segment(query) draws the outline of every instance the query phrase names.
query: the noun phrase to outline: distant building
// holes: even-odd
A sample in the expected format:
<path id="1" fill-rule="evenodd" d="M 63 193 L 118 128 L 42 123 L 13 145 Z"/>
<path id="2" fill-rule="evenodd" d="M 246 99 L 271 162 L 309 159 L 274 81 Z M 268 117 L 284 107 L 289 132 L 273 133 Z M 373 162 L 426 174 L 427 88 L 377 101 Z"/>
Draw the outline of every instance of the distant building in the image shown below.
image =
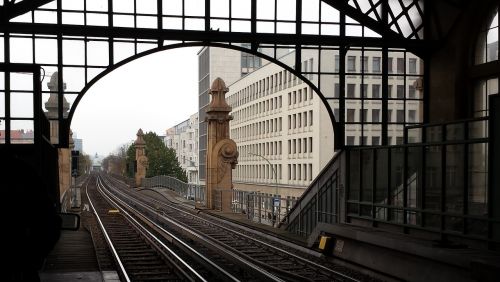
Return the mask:
<path id="1" fill-rule="evenodd" d="M 247 53 L 225 48 L 208 47 L 204 47 L 198 52 L 199 80 L 198 88 L 199 100 L 199 109 L 198 113 L 199 119 L 199 159 L 198 161 L 200 184 L 204 185 L 205 179 L 205 169 L 207 142 L 207 125 L 205 121 L 206 111 L 208 105 L 210 101 L 210 96 L 208 92 L 212 82 L 218 77 L 221 77 L 227 85 L 231 84 L 243 76 L 260 67 L 263 63 L 263 59 Z"/>
<path id="2" fill-rule="evenodd" d="M 198 127 L 199 123 L 198 118 L 198 113 L 191 115 L 189 119 L 182 122 L 166 130 L 165 143 L 168 148 L 172 148 L 176 151 L 176 155 L 181 167 L 186 171 L 189 183 L 199 184 L 198 161 Z"/>
<path id="3" fill-rule="evenodd" d="M 12 130 L 10 131 L 11 137 L 11 143 L 14 144 L 33 144 L 34 142 L 34 131 L 32 130 L 27 130 L 21 129 L 19 130 Z M 0 144 L 5 142 L 5 130 L 0 130 Z"/>
<path id="4" fill-rule="evenodd" d="M 104 158 L 103 156 L 100 156 L 96 153 L 92 158 L 91 160 L 92 164 L 92 170 L 96 171 L 100 171 L 102 166 L 102 162 Z"/>

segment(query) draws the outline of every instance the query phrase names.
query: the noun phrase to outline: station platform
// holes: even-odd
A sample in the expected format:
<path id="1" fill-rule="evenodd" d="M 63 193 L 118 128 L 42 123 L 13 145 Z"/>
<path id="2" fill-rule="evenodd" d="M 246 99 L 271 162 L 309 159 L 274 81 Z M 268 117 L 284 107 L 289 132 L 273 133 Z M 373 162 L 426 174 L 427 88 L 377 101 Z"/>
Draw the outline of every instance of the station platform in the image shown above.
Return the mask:
<path id="1" fill-rule="evenodd" d="M 97 260 L 93 242 L 90 233 L 82 226 L 78 231 L 69 231 L 65 230 L 61 231 L 61 235 L 59 240 L 54 248 L 46 259 L 42 268 L 39 272 L 40 280 L 43 282 L 88 281 L 107 282 L 118 282 L 120 280 L 116 271 L 101 271 Z"/>

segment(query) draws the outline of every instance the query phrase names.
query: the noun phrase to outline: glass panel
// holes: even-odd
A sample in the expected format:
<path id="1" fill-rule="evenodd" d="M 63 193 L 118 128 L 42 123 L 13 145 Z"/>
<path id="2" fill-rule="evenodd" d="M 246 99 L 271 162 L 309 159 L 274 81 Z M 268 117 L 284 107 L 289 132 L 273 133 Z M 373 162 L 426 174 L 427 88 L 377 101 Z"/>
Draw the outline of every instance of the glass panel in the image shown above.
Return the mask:
<path id="1" fill-rule="evenodd" d="M 456 124 L 452 124 L 446 125 L 446 140 L 451 140 L 449 141 L 458 140 L 464 140 L 465 136 L 464 135 L 465 131 L 464 130 L 465 124 L 463 123 L 458 123 Z"/>
<path id="2" fill-rule="evenodd" d="M 427 227 L 436 229 L 440 229 L 441 227 L 441 218 L 439 215 L 424 213 L 423 216 L 423 223 L 424 227 Z"/>
<path id="3" fill-rule="evenodd" d="M 463 232 L 463 230 L 464 218 L 460 217 L 446 216 L 448 217 L 444 217 L 445 225 L 445 229 L 447 230 L 459 232 Z"/>
<path id="4" fill-rule="evenodd" d="M 30 73 L 16 73 L 12 72 L 11 74 L 10 72 L 10 81 L 11 85 L 10 86 L 11 90 L 28 91 L 32 91 L 33 89 L 33 75 Z"/>
<path id="5" fill-rule="evenodd" d="M 488 122 L 486 121 L 474 121 L 468 123 L 469 130 L 469 134 L 468 138 L 471 139 L 486 138 L 489 136 L 488 129 Z"/>
<path id="6" fill-rule="evenodd" d="M 436 126 L 430 126 L 426 128 L 426 138 L 425 142 L 441 142 L 443 139 L 443 131 L 442 133 L 443 127 L 440 125 Z"/>
<path id="7" fill-rule="evenodd" d="M 33 120 L 11 120 L 11 143 L 14 144 L 33 144 L 34 142 L 34 124 Z"/>
<path id="8" fill-rule="evenodd" d="M 403 175 L 403 171 L 404 149 L 400 148 L 392 148 L 390 152 L 391 152 L 391 178 L 390 201 L 389 205 L 398 206 L 403 206 L 404 182 Z"/>
<path id="9" fill-rule="evenodd" d="M 348 199 L 351 200 L 359 200 L 360 184 L 360 152 L 356 150 L 354 150 L 349 152 L 349 184 Z"/>
<path id="10" fill-rule="evenodd" d="M 408 144 L 417 143 L 421 143 L 422 141 L 422 133 L 423 129 L 419 127 L 420 128 L 411 128 L 407 130 L 407 134 L 408 134 L 407 138 L 407 142 Z"/>
<path id="11" fill-rule="evenodd" d="M 11 92 L 10 95 L 10 105 L 11 117 L 16 118 L 33 118 L 33 94 L 29 93 Z"/>
<path id="12" fill-rule="evenodd" d="M 421 169 L 422 165 L 422 147 L 408 147 L 407 164 L 407 207 L 415 208 L 420 207 L 421 189 L 421 181 L 422 173 Z"/>
<path id="13" fill-rule="evenodd" d="M 371 217 L 372 215 L 372 206 L 368 205 L 361 205 L 361 209 L 360 214 L 362 216 L 367 216 Z"/>
<path id="14" fill-rule="evenodd" d="M 469 149 L 468 180 L 468 208 L 469 214 L 478 215 L 487 215 L 488 211 L 488 160 L 488 148 L 487 144 L 469 144 Z"/>
<path id="15" fill-rule="evenodd" d="M 425 193 L 424 197 L 425 203 L 424 209 L 440 210 L 441 206 L 441 197 L 442 175 L 442 169 L 441 146 L 426 146 L 425 149 Z"/>
<path id="16" fill-rule="evenodd" d="M 0 92 L 0 118 L 6 117 L 5 116 L 5 94 L 4 92 Z M 1 124 L 3 122 L 1 121 L 0 121 Z"/>
<path id="17" fill-rule="evenodd" d="M 446 206 L 445 205 L 446 211 L 457 213 L 462 213 L 464 206 L 463 194 L 464 194 L 464 167 L 465 163 L 464 152 L 465 145 L 447 145 L 446 148 L 446 176 L 445 182 Z"/>
<path id="18" fill-rule="evenodd" d="M 375 203 L 380 204 L 387 204 L 388 197 L 387 193 L 388 189 L 387 190 L 388 184 L 388 170 L 389 150 L 384 148 L 384 149 L 376 149 L 376 184 L 375 199 Z"/>
<path id="19" fill-rule="evenodd" d="M 373 170 L 373 161 L 374 163 L 373 154 L 374 156 L 373 150 L 362 150 L 361 153 L 362 174 L 361 177 L 361 186 L 362 192 L 361 200 L 367 202 L 372 202 L 373 186 L 373 177 L 374 179 Z"/>
<path id="20" fill-rule="evenodd" d="M 5 144 L 5 120 L 0 119 L 0 144 Z"/>
<path id="21" fill-rule="evenodd" d="M 488 222 L 483 220 L 467 219 L 466 220 L 466 224 L 467 228 L 466 229 L 466 233 L 469 234 L 478 236 L 483 237 L 487 237 L 489 233 L 488 230 Z"/>

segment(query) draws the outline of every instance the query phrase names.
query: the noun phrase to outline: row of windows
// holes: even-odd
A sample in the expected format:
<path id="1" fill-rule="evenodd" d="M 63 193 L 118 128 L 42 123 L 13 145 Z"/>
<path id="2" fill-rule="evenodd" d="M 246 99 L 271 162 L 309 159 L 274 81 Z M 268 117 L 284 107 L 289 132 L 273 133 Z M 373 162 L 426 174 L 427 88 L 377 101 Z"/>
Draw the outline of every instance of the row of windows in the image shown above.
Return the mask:
<path id="1" fill-rule="evenodd" d="M 314 125 L 313 124 L 313 112 L 311 109 L 309 112 L 305 111 L 300 113 L 289 115 L 288 116 L 288 129 L 292 129 L 305 127 Z"/>
<path id="2" fill-rule="evenodd" d="M 266 180 L 277 179 L 282 180 L 282 164 L 274 164 L 271 166 L 268 164 L 263 164 L 261 165 L 237 165 L 235 173 L 235 177 L 237 180 L 244 181 L 250 179 Z"/>
<path id="3" fill-rule="evenodd" d="M 346 122 L 365 122 L 378 123 L 382 122 L 381 117 L 382 109 L 346 109 Z M 417 115 L 417 110 L 407 110 L 407 116 L 405 122 L 405 110 L 396 110 L 388 109 L 388 122 L 405 123 L 417 123 L 421 120 Z M 339 118 L 339 110 L 337 107 L 334 111 L 334 115 Z M 396 112 L 394 117 L 393 112 Z M 357 116 L 360 119 L 356 119 Z"/>
<path id="4" fill-rule="evenodd" d="M 238 151 L 240 154 L 240 158 L 244 159 L 253 158 L 258 158 L 258 156 L 251 155 L 253 154 L 267 156 L 282 155 L 282 141 L 273 141 L 271 142 L 264 142 L 255 144 L 245 145 L 238 146 Z M 259 161 L 263 161 L 260 158 Z"/>
<path id="5" fill-rule="evenodd" d="M 294 105 L 303 101 L 311 100 L 313 99 L 313 95 L 312 91 L 308 91 L 308 87 L 305 87 L 300 89 L 289 92 L 288 93 L 288 104 L 289 106 Z"/>
<path id="6" fill-rule="evenodd" d="M 368 98 L 381 98 L 381 84 L 370 84 L 350 83 L 346 83 L 346 98 L 355 98 L 359 97 Z M 388 98 L 405 99 L 405 85 L 394 85 L 388 85 Z M 406 98 L 411 99 L 419 99 L 420 97 L 419 93 L 417 93 L 415 85 L 410 84 L 407 88 L 406 94 Z M 340 98 L 340 84 L 335 82 L 334 98 Z M 396 90 L 394 94 L 393 90 L 394 86 L 395 86 Z M 359 91 L 355 90 L 359 89 Z"/>
<path id="7" fill-rule="evenodd" d="M 263 134 L 281 132 L 282 130 L 282 117 L 276 118 L 264 121 L 257 122 L 233 129 L 231 129 L 231 138 L 238 140 L 239 139 L 245 139 L 249 138 L 253 139 L 257 139 L 259 135 Z"/>
<path id="8" fill-rule="evenodd" d="M 303 137 L 305 138 L 289 139 L 288 142 L 288 154 L 305 153 L 312 153 L 313 151 L 313 146 L 312 137 Z"/>
<path id="9" fill-rule="evenodd" d="M 269 180 L 274 179 L 283 180 L 282 169 L 282 164 L 264 164 L 262 165 L 238 165 L 235 172 L 235 178 L 241 181 L 244 181 L 250 179 Z M 312 163 L 305 163 L 301 164 L 288 164 L 288 180 L 293 180 L 312 181 L 312 174 L 313 167 Z"/>
<path id="10" fill-rule="evenodd" d="M 346 136 L 346 145 L 354 146 L 355 145 L 372 145 L 374 146 L 381 145 L 381 137 L 379 136 L 371 136 L 371 138 L 368 136 Z M 399 145 L 404 143 L 404 138 L 401 136 L 388 136 L 388 145 Z"/>
<path id="11" fill-rule="evenodd" d="M 355 72 L 358 70 L 357 66 L 359 66 L 361 72 L 367 72 L 378 73 L 382 73 L 382 58 L 378 56 L 371 57 L 371 68 L 369 68 L 369 56 L 347 56 L 347 72 Z M 394 73 L 394 61 L 396 64 L 396 73 L 401 74 L 405 74 L 405 58 L 398 58 L 388 57 L 388 73 Z M 408 58 L 408 74 L 417 74 L 417 58 Z M 339 73 L 340 59 L 339 55 L 335 55 L 335 71 Z M 357 63 L 359 57 L 359 65 Z"/>
<path id="12" fill-rule="evenodd" d="M 235 121 L 246 120 L 252 117 L 255 117 L 267 112 L 282 108 L 282 95 L 276 97 L 265 100 L 258 103 L 253 104 L 234 112 L 233 115 Z"/>
<path id="13" fill-rule="evenodd" d="M 296 85 L 302 83 L 302 80 L 298 79 L 294 74 L 286 70 L 282 70 L 257 81 L 238 91 L 227 98 L 230 106 L 235 107 L 241 106 L 249 102 L 270 94 L 276 91 L 279 91 Z M 312 70 L 313 59 L 312 58 L 302 63 L 303 71 L 307 72 Z"/>
<path id="14" fill-rule="evenodd" d="M 305 180 L 312 181 L 312 164 L 310 163 L 308 164 L 288 164 L 288 180 Z"/>

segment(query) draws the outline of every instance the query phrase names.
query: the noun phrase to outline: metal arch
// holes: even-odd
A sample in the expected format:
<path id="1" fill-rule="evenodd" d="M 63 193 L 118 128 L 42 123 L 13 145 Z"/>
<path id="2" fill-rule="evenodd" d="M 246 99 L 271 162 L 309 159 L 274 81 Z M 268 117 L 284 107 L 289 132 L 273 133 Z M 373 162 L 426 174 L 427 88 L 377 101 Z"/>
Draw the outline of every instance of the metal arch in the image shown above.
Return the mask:
<path id="1" fill-rule="evenodd" d="M 5 22 L 23 14 L 33 10 L 48 3 L 54 0 L 25 0 L 18 3 L 12 4 L 10 3 L 14 2 L 5 2 L 4 6 L 0 6 L 0 16 Z"/>
<path id="2" fill-rule="evenodd" d="M 189 42 L 187 43 L 172 44 L 148 50 L 137 54 L 119 62 L 119 63 L 108 66 L 104 71 L 100 73 L 85 85 L 85 86 L 81 91 L 72 105 L 67 119 L 68 123 L 68 128 L 69 130 L 76 109 L 79 103 L 88 90 L 98 81 L 114 70 L 130 62 L 148 55 L 159 52 L 174 49 L 188 47 L 201 47 L 206 46 L 230 49 L 248 53 L 258 56 L 275 64 L 290 72 L 309 86 L 310 86 L 313 91 L 316 92 L 323 103 L 329 115 L 332 124 L 334 136 L 340 135 L 335 133 L 341 130 L 340 126 L 333 113 L 331 108 L 328 103 L 328 101 L 317 86 L 295 69 L 274 58 L 254 50 L 248 49 L 238 46 L 221 43 L 217 43 L 213 42 L 209 43 L 201 42 Z M 339 143 L 340 142 L 334 142 L 336 150 Z"/>
<path id="3" fill-rule="evenodd" d="M 75 10 L 65 10 L 62 6 L 62 0 L 51 0 L 57 4 L 57 8 L 44 9 L 56 13 L 57 23 L 49 24 L 35 23 L 34 13 L 28 23 L 8 22 L 0 23 L 0 33 L 4 32 L 5 50 L 5 61 L 9 63 L 10 52 L 8 46 L 10 38 L 18 37 L 31 38 L 41 37 L 48 35 L 57 41 L 57 62 L 48 64 L 57 68 L 59 72 L 59 82 L 64 80 L 64 67 L 77 67 L 87 69 L 94 66 L 86 62 L 87 54 L 85 50 L 85 63 L 72 65 L 63 63 L 63 39 L 85 41 L 93 37 L 99 37 L 108 44 L 108 62 L 102 65 L 95 65 L 104 70 L 115 65 L 121 65 L 119 61 L 114 62 L 116 55 L 113 43 L 124 40 L 134 44 L 135 51 L 124 60 L 136 58 L 138 45 L 144 43 L 155 45 L 152 50 L 169 49 L 163 46 L 165 40 L 191 41 L 198 42 L 204 46 L 215 46 L 216 42 L 235 43 L 251 43 L 251 50 L 244 49 L 243 51 L 261 56 L 256 51 L 259 47 L 275 49 L 286 48 L 295 48 L 295 65 L 292 73 L 303 80 L 301 65 L 302 50 L 312 48 L 318 50 L 331 48 L 340 50 L 341 71 L 346 61 L 346 50 L 351 47 L 360 47 L 360 50 L 367 47 L 381 47 L 382 53 L 387 55 L 388 48 L 402 48 L 422 57 L 431 43 L 427 40 L 412 40 L 398 34 L 388 28 L 387 22 L 389 10 L 387 0 L 382 1 L 383 8 L 382 22 L 378 22 L 351 6 L 344 0 L 347 10 L 357 13 L 362 27 L 369 23 L 379 25 L 381 38 L 346 35 L 346 16 L 355 16 L 332 6 L 333 0 L 317 1 L 331 6 L 340 11 L 340 36 L 322 35 L 320 31 L 312 35 L 302 33 L 302 23 L 309 23 L 302 20 L 302 9 L 305 0 L 296 0 L 295 17 L 290 22 L 295 22 L 295 33 L 279 33 L 275 25 L 280 22 L 276 15 L 278 7 L 275 0 L 275 17 L 265 21 L 274 23 L 273 33 L 257 32 L 257 23 L 262 20 L 257 17 L 257 0 L 251 0 L 251 17 L 245 20 L 251 24 L 250 31 L 241 32 L 227 31 L 214 31 L 210 29 L 210 19 L 217 19 L 234 20 L 231 15 L 222 17 L 210 17 L 210 0 L 205 0 L 205 12 L 194 18 L 204 21 L 204 27 L 197 30 L 185 30 L 184 20 L 191 17 L 183 11 L 178 17 L 182 19 L 182 29 L 164 29 L 163 16 L 172 16 L 161 9 L 163 1 L 157 0 L 157 11 L 145 14 L 146 16 L 157 17 L 157 26 L 146 28 L 137 28 L 137 18 L 142 15 L 134 6 L 133 12 L 121 13 L 113 9 L 113 1 L 108 0 L 107 10 L 98 12 L 107 18 L 107 23 L 102 26 L 88 26 L 86 20 L 76 25 L 63 23 L 62 13 L 66 12 L 85 13 L 90 12 L 86 8 Z M 339 121 L 331 125 L 336 125 L 335 147 L 342 147 L 344 142 L 344 126 L 349 123 L 345 119 L 345 70 L 338 73 L 340 86 L 339 97 L 328 97 L 320 96 L 327 108 L 331 120 L 335 122 L 331 101 L 339 100 Z M 63 117 L 63 100 L 66 93 L 60 83 L 58 91 L 59 146 L 68 146 L 69 119 Z M 114 25 L 113 17 L 122 14 L 133 17 L 134 21 L 133 27 L 118 27 Z M 330 75 L 336 71 L 323 71 L 319 65 L 310 73 L 318 76 L 318 86 L 309 84 L 316 92 L 320 93 L 322 74 Z M 387 121 L 382 117 L 382 132 L 387 129 Z M 382 97 L 383 106 L 383 110 L 387 108 L 387 97 Z M 81 89 L 76 89 L 67 94 L 80 94 Z M 382 73 L 382 82 L 388 80 L 387 73 Z M 33 63 L 36 61 L 34 43 L 33 44 Z M 321 5 L 318 12 L 321 17 Z M 315 24 L 322 24 L 319 19 Z M 136 6 L 138 0 L 133 0 Z M 86 78 L 83 85 L 87 85 Z M 382 140 L 386 139 L 382 133 Z"/>

